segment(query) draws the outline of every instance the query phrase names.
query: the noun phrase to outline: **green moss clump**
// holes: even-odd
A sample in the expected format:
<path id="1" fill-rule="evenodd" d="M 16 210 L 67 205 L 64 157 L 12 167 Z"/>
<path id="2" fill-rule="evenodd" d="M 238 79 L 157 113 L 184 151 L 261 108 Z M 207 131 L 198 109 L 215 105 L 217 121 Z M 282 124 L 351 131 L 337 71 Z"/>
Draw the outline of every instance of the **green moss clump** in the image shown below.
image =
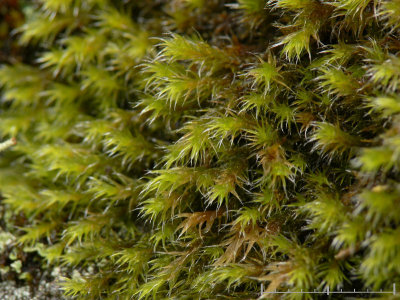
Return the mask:
<path id="1" fill-rule="evenodd" d="M 17 137 L 18 145 L 2 153 L 0 159 L 0 189 L 7 209 L 18 216 L 19 243 L 36 247 L 48 263 L 88 272 L 63 281 L 66 294 L 80 299 L 180 299 L 257 298 L 262 282 L 271 291 L 355 288 L 392 289 L 392 283 L 400 281 L 400 156 L 400 109 L 399 4 L 391 1 L 242 0 L 227 2 L 220 0 L 129 1 L 93 0 L 41 0 L 35 2 L 27 21 L 19 30 L 19 43 L 36 49 L 33 61 L 3 66 L 0 70 L 2 90 L 0 128 L 1 139 Z M 311 298 L 306 294 L 290 294 L 289 298 Z"/>

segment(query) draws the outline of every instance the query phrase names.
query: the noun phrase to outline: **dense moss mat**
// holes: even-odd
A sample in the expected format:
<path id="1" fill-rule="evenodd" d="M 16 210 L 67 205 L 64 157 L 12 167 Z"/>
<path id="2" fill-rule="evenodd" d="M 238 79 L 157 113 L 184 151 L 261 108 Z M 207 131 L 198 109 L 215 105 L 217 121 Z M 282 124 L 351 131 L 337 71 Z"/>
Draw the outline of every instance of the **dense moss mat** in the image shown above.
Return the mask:
<path id="1" fill-rule="evenodd" d="M 104 0 L 42 0 L 33 2 L 24 25 L 18 30 L 20 46 L 36 49 L 26 61 L 5 65 L 0 69 L 0 80 L 2 87 L 0 133 L 3 139 L 15 137 L 19 144 L 2 152 L 0 159 L 0 189 L 6 209 L 4 227 L 19 236 L 19 243 L 37 251 L 43 258 L 43 264 L 60 265 L 76 272 L 62 282 L 67 295 L 82 299 L 246 299 L 259 297 L 261 282 L 271 291 L 353 288 L 392 289 L 392 283 L 400 281 L 400 134 L 400 113 L 399 1 L 338 0 L 334 1 L 300 0 L 241 0 L 235 1 L 209 0 L 140 1 Z M 312 298 L 306 294 L 289 294 L 286 298 Z"/>

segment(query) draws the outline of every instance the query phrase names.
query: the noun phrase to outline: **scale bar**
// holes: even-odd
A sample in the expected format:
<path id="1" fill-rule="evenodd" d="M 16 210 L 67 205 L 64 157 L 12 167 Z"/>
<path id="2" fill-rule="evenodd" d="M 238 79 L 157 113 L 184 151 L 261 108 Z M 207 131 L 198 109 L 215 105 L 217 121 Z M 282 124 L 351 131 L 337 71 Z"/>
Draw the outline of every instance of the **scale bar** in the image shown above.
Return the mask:
<path id="1" fill-rule="evenodd" d="M 360 292 L 342 291 L 343 292 L 335 291 L 330 291 L 329 294 L 393 294 L 393 292 L 366 292 L 360 291 Z M 289 293 L 296 294 L 327 294 L 327 292 L 263 292 L 263 294 L 285 294 Z"/>
<path id="2" fill-rule="evenodd" d="M 270 292 L 264 292 L 264 286 L 265 285 L 261 284 L 261 296 L 265 294 L 324 294 L 328 295 L 333 294 L 391 294 L 396 295 L 396 285 L 397 284 L 393 283 L 393 290 L 391 291 L 368 291 L 370 290 L 364 291 L 356 291 L 354 288 L 354 291 L 330 291 L 329 286 L 328 286 L 326 291 L 316 291 L 314 290 L 313 292 L 309 291 L 305 291 L 301 290 L 300 292 L 293 292 L 289 291 L 283 292 L 276 291 Z"/>

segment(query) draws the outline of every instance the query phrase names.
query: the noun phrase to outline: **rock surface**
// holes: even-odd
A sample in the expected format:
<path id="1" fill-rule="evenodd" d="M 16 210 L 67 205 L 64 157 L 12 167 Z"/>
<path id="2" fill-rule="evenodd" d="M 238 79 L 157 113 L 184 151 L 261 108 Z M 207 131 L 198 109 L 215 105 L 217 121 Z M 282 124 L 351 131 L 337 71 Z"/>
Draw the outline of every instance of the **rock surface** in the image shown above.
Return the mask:
<path id="1" fill-rule="evenodd" d="M 15 282 L 11 281 L 7 281 L 3 282 L 0 282 L 0 299 L 5 300 L 54 300 L 65 299 L 62 294 L 62 291 L 58 285 L 54 282 L 46 282 L 42 281 L 36 289 L 36 292 L 33 292 L 29 286 L 23 286 L 17 287 Z"/>

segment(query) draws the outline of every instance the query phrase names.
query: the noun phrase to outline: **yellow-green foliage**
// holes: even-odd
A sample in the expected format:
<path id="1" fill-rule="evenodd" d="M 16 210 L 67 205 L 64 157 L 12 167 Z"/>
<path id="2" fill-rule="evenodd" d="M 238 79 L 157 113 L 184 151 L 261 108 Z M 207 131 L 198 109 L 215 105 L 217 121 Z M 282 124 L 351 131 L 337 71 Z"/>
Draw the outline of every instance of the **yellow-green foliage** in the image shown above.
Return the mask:
<path id="1" fill-rule="evenodd" d="M 96 0 L 35 0 L 26 22 L 18 31 L 20 44 L 36 50 L 26 61 L 1 66 L 0 139 L 17 138 L 19 144 L 9 149 L 10 141 L 0 145 L 0 189 L 8 210 L 27 219 L 18 227 L 19 242 L 26 245 L 45 244 L 39 252 L 46 262 L 92 271 L 87 276 L 67 278 L 63 283 L 67 295 L 83 299 L 209 299 L 230 298 L 252 299 L 259 296 L 261 282 L 271 291 L 353 288 L 388 288 L 400 279 L 400 118 L 399 4 L 394 1 L 241 0 L 228 2 L 221 0 L 126 1 Z M 290 294 L 291 298 L 312 298 L 308 295 Z"/>

